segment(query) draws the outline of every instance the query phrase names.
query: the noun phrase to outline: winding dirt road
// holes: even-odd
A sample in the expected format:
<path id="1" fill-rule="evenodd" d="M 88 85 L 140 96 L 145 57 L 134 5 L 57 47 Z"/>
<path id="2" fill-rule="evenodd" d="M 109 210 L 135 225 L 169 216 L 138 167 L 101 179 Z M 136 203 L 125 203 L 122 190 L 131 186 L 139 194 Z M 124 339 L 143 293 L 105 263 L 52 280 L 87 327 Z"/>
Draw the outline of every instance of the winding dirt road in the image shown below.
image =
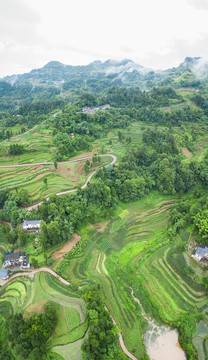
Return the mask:
<path id="1" fill-rule="evenodd" d="M 61 282 L 66 285 L 70 285 L 71 283 L 63 278 L 54 271 L 51 269 L 46 267 L 43 267 L 39 268 L 26 271 L 16 273 L 8 278 L 4 280 L 0 278 L 0 285 L 3 286 L 7 284 L 7 283 L 12 281 L 13 279 L 24 276 L 34 277 L 34 275 L 40 272 L 47 272 L 54 276 L 55 277 Z"/>
<path id="2" fill-rule="evenodd" d="M 55 163 L 53 162 L 49 162 L 45 161 L 45 162 L 32 163 L 16 164 L 0 165 L 0 168 L 11 168 L 32 166 L 47 165 L 52 165 Z M 85 157 L 71 160 L 60 162 L 61 164 L 65 164 L 70 163 L 82 161 L 91 159 L 93 157 L 89 156 L 87 157 Z M 101 155 L 98 155 L 102 157 L 107 156 L 111 156 L 113 159 L 111 163 L 107 165 L 107 166 L 111 164 L 115 163 L 116 159 L 117 160 L 116 156 L 115 156 L 111 154 L 105 154 Z"/>
<path id="3" fill-rule="evenodd" d="M 43 267 L 41 268 L 17 273 L 13 275 L 8 279 L 4 280 L 0 278 L 0 285 L 3 286 L 14 279 L 19 277 L 22 276 L 27 276 L 32 277 L 36 274 L 40 272 L 47 272 L 54 276 L 55 277 L 61 282 L 66 285 L 72 284 L 63 278 L 50 268 Z M 120 330 L 119 337 L 119 342 L 122 350 L 127 357 L 132 360 L 139 360 L 132 354 L 131 354 L 125 346 L 123 339 L 122 333 Z M 28 166 L 32 166 L 48 164 L 54 164 L 51 162 L 46 162 L 44 163 L 27 164 L 21 165 L 23 164 L 17 165 L 0 165 L 0 167 L 7 167 Z M 94 175 L 95 175 L 96 171 L 93 171 L 88 177 L 85 183 L 81 188 L 84 189 L 91 180 Z M 111 156 L 113 159 L 110 164 L 104 165 L 106 166 L 113 165 L 116 161 L 117 159 L 115 155 L 109 154 L 105 154 L 107 155 L 99 155 L 102 156 Z M 66 191 L 57 193 L 56 195 L 58 196 L 70 193 L 77 191 L 77 189 L 73 189 Z M 86 157 L 84 158 L 78 159 L 71 161 L 65 162 L 65 163 L 77 161 L 82 161 L 90 159 L 92 157 Z M 34 205 L 27 208 L 29 211 L 36 208 L 40 205 L 42 204 L 42 202 L 38 202 L 40 203 Z M 115 320 L 112 315 L 110 315 L 112 319 L 114 324 L 118 326 Z M 109 312 L 108 308 L 106 307 L 105 307 L 108 312 Z M 49 198 L 45 199 L 48 200 Z"/>
<path id="4" fill-rule="evenodd" d="M 51 162 L 40 162 L 38 163 L 19 164 L 13 165 L 15 164 L 7 165 L 0 165 L 0 168 L 7 168 L 29 166 L 49 165 L 53 165 L 55 163 Z M 61 162 L 61 164 L 74 162 L 78 162 L 88 160 L 92 158 L 93 157 L 87 156 L 89 157 L 85 157 L 77 159 Z M 117 159 L 115 155 L 109 154 L 98 155 L 104 157 L 108 156 L 112 157 L 112 161 L 108 164 L 104 166 L 106 167 L 112 165 L 116 162 Z M 84 189 L 91 180 L 94 175 L 95 175 L 96 171 L 93 171 L 88 177 L 84 184 L 81 187 L 81 189 Z M 28 207 L 25 207 L 23 208 L 29 211 L 36 209 L 44 202 L 42 201 Z M 77 188 L 69 190 L 68 190 L 61 192 L 56 193 L 57 196 L 59 196 L 75 192 L 77 191 Z M 48 201 L 49 200 L 49 196 L 45 199 Z"/>

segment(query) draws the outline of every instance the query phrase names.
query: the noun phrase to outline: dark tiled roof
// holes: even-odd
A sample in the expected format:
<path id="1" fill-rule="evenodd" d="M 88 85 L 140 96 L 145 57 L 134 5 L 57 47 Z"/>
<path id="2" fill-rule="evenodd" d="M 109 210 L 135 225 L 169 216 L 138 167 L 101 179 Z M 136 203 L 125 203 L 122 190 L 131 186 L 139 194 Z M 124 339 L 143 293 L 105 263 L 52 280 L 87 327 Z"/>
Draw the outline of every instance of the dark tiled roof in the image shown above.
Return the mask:
<path id="1" fill-rule="evenodd" d="M 195 251 L 194 255 L 199 255 L 203 258 L 206 252 L 207 254 L 208 252 L 208 247 L 206 246 L 200 245 L 200 247 L 199 245 Z"/>
<path id="2" fill-rule="evenodd" d="M 15 261 L 19 260 L 20 256 L 24 256 L 24 253 L 22 252 L 18 252 L 16 253 L 6 254 L 5 258 L 5 262 L 7 260 L 11 261 Z"/>

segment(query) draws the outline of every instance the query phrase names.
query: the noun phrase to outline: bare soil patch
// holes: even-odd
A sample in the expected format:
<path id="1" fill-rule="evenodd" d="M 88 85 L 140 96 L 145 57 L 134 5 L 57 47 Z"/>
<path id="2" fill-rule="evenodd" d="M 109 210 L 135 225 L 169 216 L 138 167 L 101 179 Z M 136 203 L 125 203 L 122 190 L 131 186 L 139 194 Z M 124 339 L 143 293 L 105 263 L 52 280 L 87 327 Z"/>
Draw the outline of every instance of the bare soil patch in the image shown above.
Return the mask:
<path id="1" fill-rule="evenodd" d="M 191 235 L 191 236 L 188 246 L 188 251 L 189 255 L 191 255 L 196 245 L 196 243 L 194 235 Z"/>
<path id="2" fill-rule="evenodd" d="M 37 137 L 42 137 L 43 135 L 39 133 L 35 132 L 31 134 L 36 137 L 39 136 Z"/>
<path id="3" fill-rule="evenodd" d="M 178 343 L 177 341 L 176 346 L 182 350 L 181 346 L 179 342 Z"/>
<path id="4" fill-rule="evenodd" d="M 98 149 L 94 149 L 90 152 L 81 152 L 83 153 L 70 159 L 70 161 L 71 161 L 82 158 L 89 157 L 93 157 L 93 155 L 95 151 L 95 150 L 99 150 Z M 83 161 L 85 161 L 84 159 Z"/>
<path id="5" fill-rule="evenodd" d="M 192 151 L 191 153 L 187 148 L 182 148 L 182 152 L 187 158 L 191 158 L 193 155 Z"/>
<path id="6" fill-rule="evenodd" d="M 46 175 L 51 174 L 51 172 L 46 172 L 41 174 L 36 176 L 35 178 L 36 180 L 40 179 Z"/>
<path id="7" fill-rule="evenodd" d="M 51 254 L 51 258 L 55 260 L 60 259 L 62 259 L 65 254 L 72 250 L 73 247 L 81 240 L 81 236 L 75 233 L 73 234 L 73 238 L 66 243 L 61 249 L 55 251 Z"/>
<path id="8" fill-rule="evenodd" d="M 204 142 L 199 143 L 195 151 L 196 153 L 200 152 L 203 148 L 203 145 L 207 143 L 207 141 L 202 141 Z"/>
<path id="9" fill-rule="evenodd" d="M 34 167 L 29 170 L 30 173 L 33 173 L 39 171 L 45 167 L 43 165 L 39 165 L 41 166 Z"/>
<path id="10" fill-rule="evenodd" d="M 8 177 L 9 176 L 15 173 L 16 173 L 16 171 L 12 171 L 10 172 L 4 173 L 0 175 L 0 178 L 1 176 L 4 180 L 4 178 L 7 179 Z"/>
<path id="11" fill-rule="evenodd" d="M 24 314 L 24 317 L 28 318 L 34 314 L 39 314 L 45 312 L 45 308 L 44 307 L 47 302 L 47 300 L 42 300 L 38 302 L 34 304 L 33 304 L 26 308 L 26 311 L 31 313 L 29 314 L 31 315 L 27 314 Z"/>
<path id="12" fill-rule="evenodd" d="M 177 90 L 190 92 L 196 91 L 196 88 L 191 87 L 183 88 L 184 87 L 180 88 Z"/>
<path id="13" fill-rule="evenodd" d="M 107 221 L 102 223 L 100 222 L 96 224 L 91 224 L 90 226 L 91 228 L 95 228 L 98 232 L 100 232 L 104 231 L 106 227 L 110 220 Z"/>
<path id="14" fill-rule="evenodd" d="M 56 173 L 60 175 L 65 178 L 68 178 L 70 174 L 71 175 L 74 175 L 74 168 L 71 166 L 67 164 L 64 164 L 58 163 L 57 170 L 56 168 Z"/>
<path id="15" fill-rule="evenodd" d="M 79 164 L 77 168 L 77 173 L 79 178 L 81 174 L 82 176 L 83 172 L 83 164 Z"/>
<path id="16" fill-rule="evenodd" d="M 38 171 L 39 171 L 44 168 L 44 165 L 39 165 L 41 166 L 36 166 L 29 169 L 30 170 L 21 171 L 21 175 L 25 175 L 29 173 L 32 174 L 30 173 L 34 173 Z M 5 173 L 1 175 L 0 176 L 1 178 L 2 176 L 2 180 L 7 179 L 9 178 L 7 177 L 14 175 L 12 174 L 16 173 L 16 171 L 10 171 L 12 172 Z"/>
<path id="17" fill-rule="evenodd" d="M 10 138 L 11 141 L 18 139 L 18 136 L 12 136 L 14 137 Z"/>
<path id="18" fill-rule="evenodd" d="M 139 254 L 134 258 L 133 258 L 131 262 L 133 263 L 137 261 L 143 254 L 147 252 L 150 248 L 146 249 L 148 250 L 145 250 Z"/>
<path id="19" fill-rule="evenodd" d="M 171 110 L 171 108 L 169 107 L 163 108 L 163 111 L 166 112 L 170 112 Z"/>
<path id="20" fill-rule="evenodd" d="M 33 143 L 28 146 L 28 148 L 32 147 L 36 145 L 39 145 L 39 143 L 35 142 L 37 143 Z"/>

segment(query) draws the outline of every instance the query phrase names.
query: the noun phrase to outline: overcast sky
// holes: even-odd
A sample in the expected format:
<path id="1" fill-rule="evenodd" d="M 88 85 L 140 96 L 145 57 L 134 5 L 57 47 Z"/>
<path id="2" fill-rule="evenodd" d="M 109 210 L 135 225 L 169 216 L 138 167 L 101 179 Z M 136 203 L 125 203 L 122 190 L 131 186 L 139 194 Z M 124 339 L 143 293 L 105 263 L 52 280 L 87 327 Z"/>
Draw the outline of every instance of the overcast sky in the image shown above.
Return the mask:
<path id="1" fill-rule="evenodd" d="M 95 60 L 120 59 L 129 58 L 142 65 L 155 69 L 176 66 L 187 56 L 200 56 L 208 59 L 208 0 L 107 0 L 103 1 L 95 0 L 0 0 L 0 76 L 11 75 L 17 73 L 27 72 L 34 68 L 38 68 L 53 60 L 72 65 L 87 64 Z"/>

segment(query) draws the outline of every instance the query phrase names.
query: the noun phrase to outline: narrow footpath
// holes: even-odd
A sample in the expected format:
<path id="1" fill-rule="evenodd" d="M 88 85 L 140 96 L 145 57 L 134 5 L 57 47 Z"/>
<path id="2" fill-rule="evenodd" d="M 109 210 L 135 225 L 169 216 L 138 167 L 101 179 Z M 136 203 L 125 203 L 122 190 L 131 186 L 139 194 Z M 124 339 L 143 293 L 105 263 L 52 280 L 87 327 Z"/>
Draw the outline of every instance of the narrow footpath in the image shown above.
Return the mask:
<path id="1" fill-rule="evenodd" d="M 26 271 L 15 273 L 15 274 L 10 276 L 9 278 L 4 280 L 0 278 L 0 285 L 3 286 L 12 281 L 13 279 L 24 276 L 29 276 L 30 278 L 34 277 L 34 275 L 40 272 L 47 272 L 54 276 L 55 277 L 61 282 L 66 285 L 70 285 L 71 283 L 63 278 L 59 275 L 53 270 L 49 268 L 45 267 L 41 267 L 41 268 L 34 269 Z"/>
<path id="2" fill-rule="evenodd" d="M 110 317 L 111 317 L 114 324 L 116 325 L 120 332 L 119 333 L 119 341 L 121 348 L 123 352 L 129 359 L 134 360 L 138 360 L 133 354 L 129 352 L 127 348 L 125 346 L 123 339 L 122 333 L 118 326 L 118 325 L 112 315 L 110 314 Z M 105 308 L 109 313 L 111 312 L 109 310 L 106 305 Z"/>

